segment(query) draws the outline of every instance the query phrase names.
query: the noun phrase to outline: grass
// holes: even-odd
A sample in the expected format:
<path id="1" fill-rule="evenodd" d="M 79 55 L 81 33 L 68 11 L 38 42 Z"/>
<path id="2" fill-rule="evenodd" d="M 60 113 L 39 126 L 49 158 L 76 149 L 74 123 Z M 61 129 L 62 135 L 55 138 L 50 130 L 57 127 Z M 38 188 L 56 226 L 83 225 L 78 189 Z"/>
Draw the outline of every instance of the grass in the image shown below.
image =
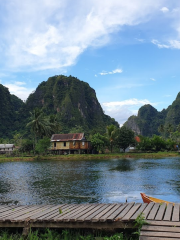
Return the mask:
<path id="1" fill-rule="evenodd" d="M 118 159 L 125 158 L 136 158 L 134 159 L 143 158 L 154 158 L 156 159 L 166 157 L 175 157 L 180 156 L 178 152 L 161 152 L 153 153 L 155 152 L 151 153 L 116 153 L 96 154 L 81 154 L 61 155 L 57 155 L 37 156 L 27 156 L 15 157 L 0 155 L 0 162 L 2 162 L 9 161 L 7 162 L 16 161 L 24 161 L 43 160 L 90 160 L 107 159 L 120 158 Z"/>
<path id="2" fill-rule="evenodd" d="M 130 234 L 120 232 L 114 233 L 105 233 L 101 231 L 99 232 L 94 232 L 94 233 L 86 231 L 81 232 L 80 230 L 74 231 L 76 230 L 62 230 L 60 233 L 59 231 L 46 229 L 47 230 L 41 231 L 37 231 L 39 230 L 34 231 L 30 231 L 29 235 L 25 238 L 28 240 L 137 240 L 139 236 L 134 235 L 130 233 Z M 0 234 L 0 240 L 24 240 L 24 237 L 19 233 L 18 232 L 14 233 L 7 231 L 1 231 Z"/>

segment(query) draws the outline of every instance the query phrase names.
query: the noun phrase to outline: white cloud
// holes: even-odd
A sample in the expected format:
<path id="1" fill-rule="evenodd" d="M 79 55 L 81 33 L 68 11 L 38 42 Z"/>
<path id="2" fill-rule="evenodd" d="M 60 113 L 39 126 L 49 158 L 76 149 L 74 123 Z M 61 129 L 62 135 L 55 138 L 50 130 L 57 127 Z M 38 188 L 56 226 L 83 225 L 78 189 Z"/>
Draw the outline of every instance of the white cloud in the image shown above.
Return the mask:
<path id="1" fill-rule="evenodd" d="M 151 42 L 156 45 L 160 48 L 165 48 L 170 49 L 168 48 L 175 49 L 180 49 L 180 41 L 176 40 L 170 40 L 169 39 L 168 44 L 162 44 L 157 40 L 153 39 Z"/>
<path id="2" fill-rule="evenodd" d="M 150 102 L 150 101 L 146 99 L 142 100 L 139 100 L 135 98 L 131 99 L 125 100 L 122 101 L 110 102 L 103 103 L 103 106 L 109 107 L 113 108 L 111 107 L 120 106 L 126 106 L 130 105 L 128 106 L 138 105 L 142 105 L 149 104 L 154 105 L 154 104 Z"/>
<path id="3" fill-rule="evenodd" d="M 0 64 L 6 69 L 11 69 L 15 71 L 22 70 L 37 70 L 63 68 L 75 64 L 79 55 L 86 49 L 91 46 L 96 47 L 103 46 L 109 42 L 111 34 L 120 30 L 122 26 L 128 25 L 131 26 L 147 21 L 150 15 L 162 7 L 162 3 L 166 0 L 156 0 L 155 2 L 150 0 L 134 0 L 133 3 L 129 0 L 124 1 L 116 0 L 87 0 L 85 5 L 82 0 L 77 0 L 75 5 L 72 0 L 40 0 L 36 1 L 26 0 L 24 1 L 18 0 L 3 1 L 0 18 L 1 25 L 0 32 L 1 37 L 0 42 L 0 49 L 1 57 Z"/>
<path id="4" fill-rule="evenodd" d="M 170 10 L 166 7 L 163 7 L 159 10 L 162 11 L 164 13 L 170 12 L 168 11 Z"/>
<path id="5" fill-rule="evenodd" d="M 26 84 L 25 82 L 17 82 L 19 81 L 15 82 L 15 85 L 21 85 L 19 86 L 23 85 L 27 85 Z"/>
<path id="6" fill-rule="evenodd" d="M 150 80 L 155 81 L 157 81 L 153 78 L 150 78 Z"/>
<path id="7" fill-rule="evenodd" d="M 136 40 L 140 42 L 144 42 L 146 40 L 144 39 L 135 38 Z"/>
<path id="8" fill-rule="evenodd" d="M 105 113 L 114 118 L 116 118 L 114 119 L 120 123 L 118 124 L 122 124 L 132 115 L 136 115 L 138 111 L 137 109 L 146 104 L 150 104 L 154 106 L 158 104 L 157 103 L 153 103 L 146 99 L 140 100 L 139 100 L 135 98 L 131 99 L 128 99 L 123 101 L 109 102 L 102 103 L 102 106 L 105 111 Z"/>
<path id="9" fill-rule="evenodd" d="M 154 39 L 151 41 L 151 42 L 156 45 L 160 48 L 170 48 L 170 46 L 168 45 L 159 43 L 159 41 Z"/>
<path id="10" fill-rule="evenodd" d="M 115 69 L 115 70 L 107 72 L 108 71 L 104 71 L 98 74 L 102 75 L 106 75 L 111 74 L 121 73 L 124 71 L 121 69 Z"/>
<path id="11" fill-rule="evenodd" d="M 10 93 L 15 95 L 21 99 L 24 100 L 26 100 L 30 93 L 32 93 L 33 89 L 29 89 L 23 86 L 21 86 L 25 84 L 22 82 L 15 82 L 13 83 L 8 83 L 2 84 L 9 89 Z"/>

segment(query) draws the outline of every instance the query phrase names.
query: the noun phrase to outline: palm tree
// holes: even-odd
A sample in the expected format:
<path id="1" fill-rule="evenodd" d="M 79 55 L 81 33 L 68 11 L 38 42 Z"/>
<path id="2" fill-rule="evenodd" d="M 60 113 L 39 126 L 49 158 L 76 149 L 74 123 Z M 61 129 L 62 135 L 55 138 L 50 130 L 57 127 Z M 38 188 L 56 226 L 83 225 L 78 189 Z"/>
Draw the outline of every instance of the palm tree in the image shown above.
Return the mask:
<path id="1" fill-rule="evenodd" d="M 169 135 L 171 139 L 171 134 L 173 130 L 173 125 L 170 123 L 169 123 L 166 128 L 166 129 L 169 134 Z"/>
<path id="2" fill-rule="evenodd" d="M 52 127 L 53 125 L 49 122 L 48 118 L 44 115 L 43 111 L 37 108 L 30 112 L 31 116 L 30 117 L 30 122 L 25 126 L 30 127 L 31 127 L 31 131 L 33 132 L 34 136 L 34 142 L 36 145 L 37 141 L 37 138 L 40 137 L 40 138 L 44 136 L 50 136 Z"/>
<path id="3" fill-rule="evenodd" d="M 113 125 L 110 125 L 106 127 L 106 131 L 107 137 L 110 143 L 110 144 L 111 154 L 112 152 L 113 144 L 116 134 L 117 127 Z"/>
<path id="4" fill-rule="evenodd" d="M 61 127 L 59 123 L 56 115 L 50 115 L 49 120 L 49 121 L 51 128 L 52 134 L 57 133 L 59 133 L 61 129 Z"/>
<path id="5" fill-rule="evenodd" d="M 162 133 L 161 134 L 162 136 L 165 131 L 164 125 L 162 124 L 161 124 L 158 129 L 158 132 Z"/>

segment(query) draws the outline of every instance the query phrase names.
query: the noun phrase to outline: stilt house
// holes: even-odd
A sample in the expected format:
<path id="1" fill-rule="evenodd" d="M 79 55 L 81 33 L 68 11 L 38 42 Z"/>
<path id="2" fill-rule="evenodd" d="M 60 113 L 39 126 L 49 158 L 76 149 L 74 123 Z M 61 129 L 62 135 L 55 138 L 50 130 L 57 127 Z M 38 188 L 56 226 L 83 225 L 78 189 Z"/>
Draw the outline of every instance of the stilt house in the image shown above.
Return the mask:
<path id="1" fill-rule="evenodd" d="M 78 154 L 85 153 L 90 153 L 91 149 L 91 145 L 89 140 L 88 142 L 85 137 L 84 133 L 71 133 L 67 134 L 56 134 L 52 135 L 51 140 L 52 145 L 51 148 L 51 152 L 53 152 L 55 154 L 69 154 L 80 153 Z"/>
<path id="2" fill-rule="evenodd" d="M 0 154 L 11 153 L 12 153 L 15 148 L 15 145 L 13 144 L 0 144 Z"/>

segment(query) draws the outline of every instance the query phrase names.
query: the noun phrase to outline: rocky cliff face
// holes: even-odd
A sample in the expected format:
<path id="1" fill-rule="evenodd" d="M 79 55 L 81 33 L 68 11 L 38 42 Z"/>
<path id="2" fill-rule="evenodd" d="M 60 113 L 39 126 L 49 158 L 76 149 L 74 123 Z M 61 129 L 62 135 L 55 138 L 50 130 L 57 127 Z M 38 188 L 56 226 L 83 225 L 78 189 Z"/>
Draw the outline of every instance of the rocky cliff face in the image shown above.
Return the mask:
<path id="1" fill-rule="evenodd" d="M 138 114 L 137 116 L 132 116 L 126 121 L 125 125 L 132 129 L 136 134 L 141 135 L 147 136 L 151 136 L 154 134 L 159 134 L 158 129 L 158 127 L 162 124 L 164 125 L 166 121 L 167 113 L 167 111 L 165 110 L 160 111 L 162 112 L 158 112 L 154 107 L 149 104 L 143 106 L 139 109 Z"/>
<path id="2" fill-rule="evenodd" d="M 131 118 L 130 116 L 125 124 L 128 128 L 132 129 L 137 135 L 141 135 L 141 133 L 140 129 L 138 125 L 138 120 L 137 116 L 131 116 Z"/>
<path id="3" fill-rule="evenodd" d="M 26 108 L 29 112 L 36 107 L 41 108 L 48 114 L 57 114 L 58 119 L 62 126 L 62 131 L 67 132 L 72 128 L 77 125 L 82 126 L 84 130 L 90 130 L 94 129 L 98 131 L 105 131 L 106 126 L 112 124 L 118 126 L 118 124 L 115 120 L 104 114 L 100 104 L 99 103 L 96 96 L 95 90 L 90 87 L 88 83 L 81 81 L 76 78 L 71 76 L 67 77 L 63 75 L 51 77 L 46 82 L 42 82 L 37 88 L 35 92 L 30 95 L 26 102 Z"/>

